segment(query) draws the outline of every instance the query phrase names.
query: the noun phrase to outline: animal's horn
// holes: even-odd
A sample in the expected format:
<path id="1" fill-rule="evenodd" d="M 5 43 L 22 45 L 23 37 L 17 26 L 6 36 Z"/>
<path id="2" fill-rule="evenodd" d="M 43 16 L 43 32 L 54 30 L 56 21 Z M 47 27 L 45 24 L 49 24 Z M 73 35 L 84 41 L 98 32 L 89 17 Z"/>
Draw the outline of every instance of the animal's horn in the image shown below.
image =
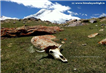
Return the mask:
<path id="1" fill-rule="evenodd" d="M 36 50 L 37 52 L 41 52 L 39 53 L 45 52 L 45 50 L 40 50 L 42 51 Z"/>
<path id="2" fill-rule="evenodd" d="M 63 45 L 61 45 L 57 48 L 59 48 Z"/>

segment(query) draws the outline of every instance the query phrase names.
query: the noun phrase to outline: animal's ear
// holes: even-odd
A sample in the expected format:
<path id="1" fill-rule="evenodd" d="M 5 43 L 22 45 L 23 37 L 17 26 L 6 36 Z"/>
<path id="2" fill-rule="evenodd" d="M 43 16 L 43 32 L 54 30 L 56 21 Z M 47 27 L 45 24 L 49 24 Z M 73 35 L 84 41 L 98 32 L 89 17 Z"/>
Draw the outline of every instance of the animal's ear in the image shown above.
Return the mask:
<path id="1" fill-rule="evenodd" d="M 57 48 L 59 48 L 63 45 L 61 45 Z"/>

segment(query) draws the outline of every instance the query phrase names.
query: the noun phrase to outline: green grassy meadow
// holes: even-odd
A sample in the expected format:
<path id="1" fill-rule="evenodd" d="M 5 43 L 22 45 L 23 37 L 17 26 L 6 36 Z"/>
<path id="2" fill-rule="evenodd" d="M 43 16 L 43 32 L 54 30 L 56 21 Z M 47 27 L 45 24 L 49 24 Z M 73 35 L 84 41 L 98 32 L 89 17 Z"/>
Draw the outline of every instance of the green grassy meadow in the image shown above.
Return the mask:
<path id="1" fill-rule="evenodd" d="M 62 54 L 68 59 L 68 63 L 64 63 L 58 60 L 55 60 L 51 58 L 46 58 L 40 59 L 43 57 L 47 56 L 47 54 L 45 53 L 31 52 L 29 51 L 31 50 L 30 47 L 33 46 L 30 41 L 33 36 L 18 37 L 10 38 L 1 37 L 1 72 L 4 73 L 106 73 L 106 45 L 101 45 L 97 43 L 106 37 L 106 26 L 104 27 L 99 26 L 103 23 L 104 24 L 106 24 L 106 21 L 100 22 L 99 23 L 99 19 L 97 23 L 89 23 L 89 25 L 80 26 L 72 27 L 61 27 L 65 30 L 51 35 L 54 35 L 58 38 L 56 39 L 62 39 L 66 38 L 68 40 L 64 40 L 65 43 L 62 45 L 61 49 L 63 49 Z M 14 23 L 13 25 L 14 20 L 10 22 L 1 24 L 1 27 L 9 27 L 7 28 L 18 27 L 24 25 L 22 22 L 24 21 L 16 21 L 15 25 Z M 39 21 L 33 21 L 25 23 L 25 25 L 31 25 L 29 26 L 38 25 L 55 26 L 51 23 L 52 24 L 47 24 L 43 22 Z M 91 34 L 93 33 L 98 33 L 100 34 L 93 38 L 91 38 L 91 39 L 87 37 L 90 33 Z M 61 43 L 61 40 L 56 41 L 59 43 Z M 104 31 L 99 31 L 100 29 L 104 29 Z M 81 44 L 86 44 L 86 46 L 84 46 Z M 37 48 L 35 46 L 33 50 Z M 99 25 L 97 26 L 94 25 Z M 91 28 L 93 29 L 90 29 Z"/>

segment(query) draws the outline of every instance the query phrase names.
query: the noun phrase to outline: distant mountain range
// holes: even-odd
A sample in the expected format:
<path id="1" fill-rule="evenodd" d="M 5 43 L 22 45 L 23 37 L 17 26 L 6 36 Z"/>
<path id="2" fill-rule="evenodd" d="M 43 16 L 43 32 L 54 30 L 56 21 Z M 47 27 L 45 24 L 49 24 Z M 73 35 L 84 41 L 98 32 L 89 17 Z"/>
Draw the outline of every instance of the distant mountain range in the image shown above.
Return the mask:
<path id="1" fill-rule="evenodd" d="M 66 14 L 60 11 L 54 10 L 44 9 L 42 9 L 35 14 L 30 15 L 23 18 L 30 18 L 31 17 L 38 18 L 44 21 L 49 21 L 53 23 L 65 23 L 67 19 L 68 20 L 78 19 L 78 20 L 81 18 L 69 15 Z"/>
<path id="2" fill-rule="evenodd" d="M 12 19 L 17 19 L 19 18 L 14 18 L 3 16 L 2 17 L 1 15 L 0 20 Z"/>

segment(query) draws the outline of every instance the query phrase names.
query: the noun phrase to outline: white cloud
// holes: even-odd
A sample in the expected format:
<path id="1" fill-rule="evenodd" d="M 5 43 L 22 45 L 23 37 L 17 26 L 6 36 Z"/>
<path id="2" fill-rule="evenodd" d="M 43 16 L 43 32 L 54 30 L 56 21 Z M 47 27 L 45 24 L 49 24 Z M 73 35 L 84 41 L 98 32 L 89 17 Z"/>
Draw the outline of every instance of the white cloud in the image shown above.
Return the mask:
<path id="1" fill-rule="evenodd" d="M 57 3 L 52 3 L 51 1 L 47 0 L 1 0 L 3 1 L 16 2 L 14 3 L 23 4 L 25 6 L 35 7 L 36 8 L 40 8 L 51 9 L 55 9 L 55 10 L 63 12 L 72 8 L 68 7 L 70 6 L 65 6 L 60 4 L 56 2 Z"/>
<path id="2" fill-rule="evenodd" d="M 91 16 L 91 18 L 97 18 L 99 17 Z"/>
<path id="3" fill-rule="evenodd" d="M 53 3 L 47 0 L 2 0 L 0 1 L 5 1 L 14 2 L 19 4 L 23 4 L 25 6 L 29 6 L 37 8 L 45 8 L 50 7 L 48 6 L 52 4 Z"/>
<path id="4" fill-rule="evenodd" d="M 77 15 L 79 14 L 71 11 L 66 11 L 71 15 Z"/>
<path id="5" fill-rule="evenodd" d="M 70 14 L 72 14 L 74 12 L 70 11 L 66 11 Z"/>
<path id="6" fill-rule="evenodd" d="M 92 14 L 96 16 L 101 15 L 99 14 Z"/>
<path id="7" fill-rule="evenodd" d="M 87 16 L 89 15 L 82 13 L 78 13 L 83 16 Z"/>
<path id="8" fill-rule="evenodd" d="M 70 14 L 73 15 L 78 15 L 85 16 L 89 16 L 87 14 L 83 13 L 78 13 L 70 11 L 66 11 Z"/>
<path id="9" fill-rule="evenodd" d="M 84 15 L 87 16 L 87 14 Z"/>
<path id="10" fill-rule="evenodd" d="M 51 10 L 51 8 L 55 10 L 63 12 L 67 10 L 72 9 L 68 6 L 64 6 L 56 2 L 56 3 L 49 7 Z"/>
<path id="11" fill-rule="evenodd" d="M 106 13 L 101 13 L 103 14 L 92 14 L 94 15 L 90 17 L 92 18 L 96 18 L 106 16 Z"/>
<path id="12" fill-rule="evenodd" d="M 66 21 L 66 20 L 73 19 L 81 19 L 79 17 L 71 16 L 74 15 L 78 15 L 78 13 L 73 12 L 71 13 L 71 11 L 68 11 L 71 9 L 71 7 L 62 5 L 58 3 L 53 3 L 48 0 L 1 0 L 3 1 L 7 1 L 14 2 L 19 4 L 23 4 L 24 6 L 28 6 L 37 8 L 41 8 L 42 9 L 35 14 L 32 14 L 26 17 L 33 17 L 40 18 L 42 20 L 47 20 L 53 22 L 57 21 L 56 22 L 58 21 L 58 23 L 62 23 Z M 64 11 L 67 11 L 71 14 L 69 14 L 69 15 L 64 13 Z"/>
<path id="13" fill-rule="evenodd" d="M 102 13 L 99 17 L 101 17 L 106 16 L 106 13 Z"/>
<path id="14" fill-rule="evenodd" d="M 71 11 L 67 11 L 69 14 L 74 15 L 78 15 L 85 16 L 89 16 L 87 14 L 83 13 L 76 13 Z"/>
<path id="15" fill-rule="evenodd" d="M 45 8 L 54 9 L 58 11 L 63 11 L 61 12 L 71 9 L 69 6 L 64 6 L 58 3 L 53 3 L 48 0 L 2 0 L 0 1 L 5 1 L 14 2 L 19 4 L 23 4 L 24 6 L 28 6 L 38 8 Z"/>
<path id="16" fill-rule="evenodd" d="M 84 16 L 84 14 L 81 15 Z"/>

